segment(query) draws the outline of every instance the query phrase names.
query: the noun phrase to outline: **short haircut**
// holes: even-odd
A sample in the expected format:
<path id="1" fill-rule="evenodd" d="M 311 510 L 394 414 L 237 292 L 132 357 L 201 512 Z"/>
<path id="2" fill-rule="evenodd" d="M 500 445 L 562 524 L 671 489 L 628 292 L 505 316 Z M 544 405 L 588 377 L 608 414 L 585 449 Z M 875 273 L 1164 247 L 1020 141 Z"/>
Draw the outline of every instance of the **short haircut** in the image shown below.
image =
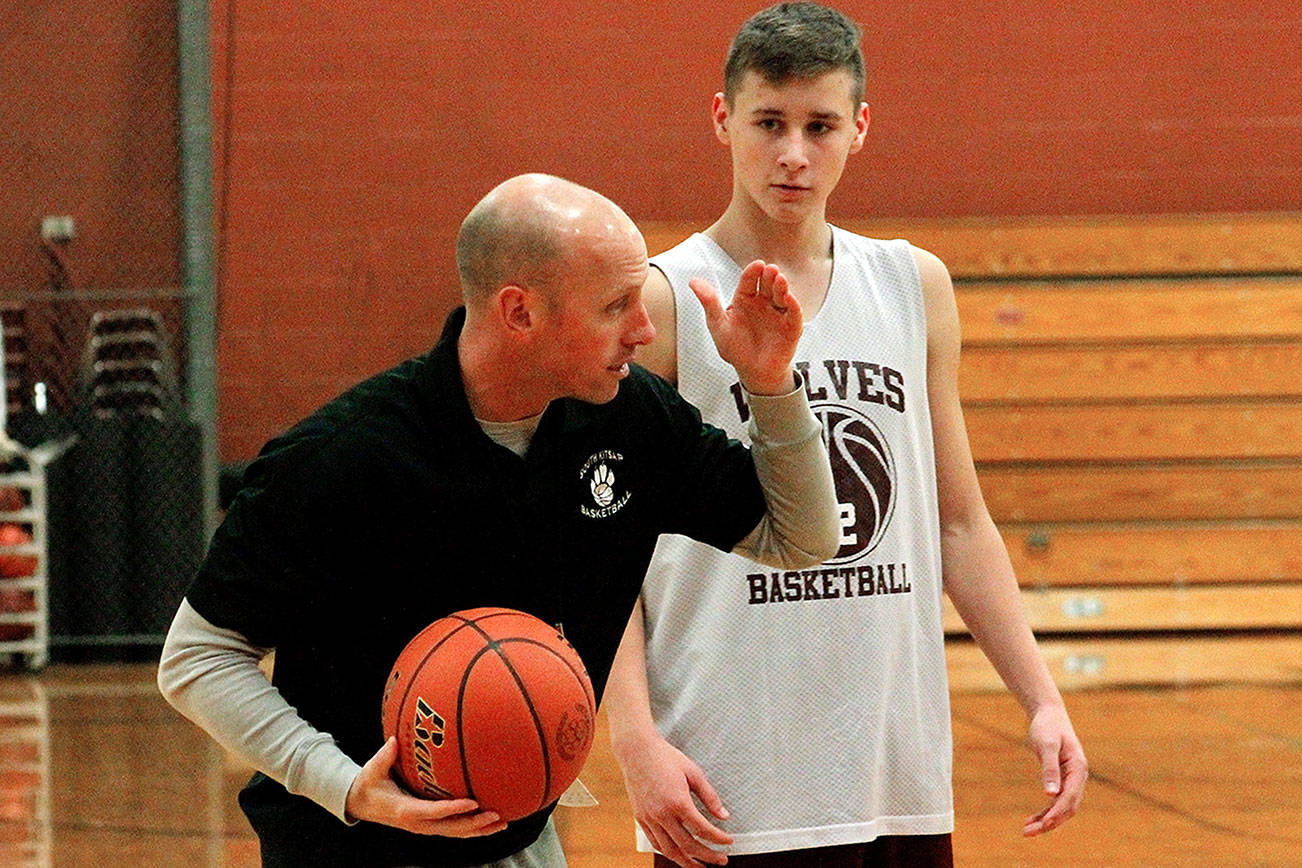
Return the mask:
<path id="1" fill-rule="evenodd" d="M 862 98 L 865 81 L 865 64 L 860 45 L 861 31 L 855 23 L 836 10 L 811 2 L 783 2 L 761 11 L 745 22 L 734 38 L 724 67 L 724 95 L 730 107 L 746 73 L 753 70 L 771 84 L 778 85 L 794 79 L 806 79 L 841 70 L 849 71 L 853 81 L 852 100 L 857 104 Z"/>

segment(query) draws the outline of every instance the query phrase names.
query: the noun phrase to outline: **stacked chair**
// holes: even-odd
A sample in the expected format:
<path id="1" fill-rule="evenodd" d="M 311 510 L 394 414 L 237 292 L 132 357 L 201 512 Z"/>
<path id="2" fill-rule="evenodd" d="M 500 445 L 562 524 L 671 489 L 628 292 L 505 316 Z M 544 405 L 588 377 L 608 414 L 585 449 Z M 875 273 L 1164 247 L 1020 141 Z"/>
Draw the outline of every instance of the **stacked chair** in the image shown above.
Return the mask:
<path id="1" fill-rule="evenodd" d="M 180 411 L 174 364 L 165 327 L 159 312 L 146 308 L 98 311 L 90 318 L 89 331 L 81 365 L 82 406 L 87 407 L 96 418 L 103 419 L 119 415 L 142 414 L 159 419 L 174 418 Z"/>

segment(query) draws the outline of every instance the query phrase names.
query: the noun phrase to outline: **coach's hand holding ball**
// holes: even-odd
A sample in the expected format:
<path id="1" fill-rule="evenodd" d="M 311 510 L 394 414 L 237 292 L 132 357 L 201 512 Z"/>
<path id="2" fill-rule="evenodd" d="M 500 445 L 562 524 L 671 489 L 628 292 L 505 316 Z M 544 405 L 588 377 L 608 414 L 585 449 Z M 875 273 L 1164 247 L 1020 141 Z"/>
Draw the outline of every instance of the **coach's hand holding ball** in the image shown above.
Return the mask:
<path id="1" fill-rule="evenodd" d="M 473 837 L 493 834 L 506 829 L 506 823 L 494 812 L 481 810 L 473 799 L 427 800 L 410 795 L 395 782 L 392 772 L 398 754 L 396 738 L 390 737 L 380 751 L 367 762 L 350 787 L 346 802 L 346 812 L 349 820 L 365 820 L 399 828 L 416 834 L 455 837 Z"/>

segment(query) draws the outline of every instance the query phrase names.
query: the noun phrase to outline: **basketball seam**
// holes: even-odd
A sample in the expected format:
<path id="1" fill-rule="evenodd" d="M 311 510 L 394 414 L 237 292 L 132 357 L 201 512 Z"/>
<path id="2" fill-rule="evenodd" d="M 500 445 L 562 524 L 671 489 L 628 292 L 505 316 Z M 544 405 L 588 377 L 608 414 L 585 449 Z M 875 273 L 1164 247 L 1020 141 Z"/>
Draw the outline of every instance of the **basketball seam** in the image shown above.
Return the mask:
<path id="1" fill-rule="evenodd" d="M 521 638 L 494 639 L 472 622 L 471 625 L 489 643 L 474 655 L 465 668 L 458 694 L 458 709 L 462 706 L 467 684 L 474 667 L 487 652 L 493 651 L 509 672 L 530 713 L 541 750 L 544 770 L 542 795 L 538 810 L 546 805 L 546 798 L 551 786 L 551 772 L 550 751 L 538 712 L 531 697 L 514 665 L 500 649 L 501 641 L 518 641 L 540 644 L 533 640 Z M 466 745 L 463 732 L 464 720 L 458 710 L 457 721 L 458 749 L 464 778 L 470 799 L 475 797 L 466 755 Z"/>
<path id="2" fill-rule="evenodd" d="M 546 652 L 562 663 L 569 671 L 579 685 L 584 688 L 584 694 L 587 704 L 590 724 L 595 731 L 595 719 L 596 713 L 595 698 L 585 669 L 577 669 L 566 656 L 554 648 L 538 640 L 526 637 L 513 637 L 508 639 L 499 641 L 499 645 L 509 642 L 530 644 Z M 577 651 L 569 646 L 577 657 Z"/>
<path id="3" fill-rule="evenodd" d="M 435 644 L 431 646 L 415 665 L 411 667 L 410 672 L 415 673 L 420 672 L 431 656 L 456 633 L 471 623 L 457 616 L 457 620 L 462 620 L 462 624 L 453 628 Z M 403 689 L 402 696 L 397 707 L 398 725 L 400 728 L 405 717 L 406 706 L 416 683 L 416 679 L 409 676 L 407 685 Z M 410 641 L 414 642 L 426 630 L 422 630 Z"/>
<path id="4" fill-rule="evenodd" d="M 554 648 L 538 640 L 526 637 L 512 637 L 505 640 L 499 640 L 499 645 L 503 642 L 522 642 L 534 645 L 550 654 L 562 662 L 569 670 L 579 684 L 585 686 L 585 696 L 591 692 L 589 679 L 587 678 L 585 669 L 576 669 L 569 659 Z M 589 711 L 595 717 L 596 710 L 595 705 L 595 697 L 591 697 L 589 703 Z"/>
<path id="5" fill-rule="evenodd" d="M 438 642 L 431 646 L 410 671 L 414 673 L 420 672 L 431 656 L 457 633 L 468 626 L 473 626 L 474 621 L 454 613 L 446 617 L 463 622 L 448 631 Z M 407 719 L 406 711 L 408 701 L 417 681 L 414 677 L 410 677 L 397 707 L 395 726 L 395 735 L 405 730 L 403 721 Z M 460 720 L 459 696 L 458 701 L 458 707 L 453 710 L 456 720 Z M 435 624 L 433 623 L 412 638 L 413 642 L 423 633 Z M 463 778 L 466 772 L 463 765 Z M 399 736 L 400 747 L 402 740 Z M 479 634 L 484 635 L 482 629 Z M 469 783 L 467 778 L 467 788 Z"/>
<path id="6" fill-rule="evenodd" d="M 462 622 L 453 628 L 425 653 L 412 669 L 413 672 L 419 672 L 432 655 L 458 632 L 467 627 L 474 627 L 480 621 L 495 617 L 514 614 L 514 612 L 507 612 L 497 611 L 484 614 L 472 619 L 468 619 L 458 613 L 454 613 L 437 620 L 413 637 L 412 642 L 440 620 L 456 620 Z M 414 685 L 414 680 L 409 679 L 409 683 L 403 691 L 401 700 L 398 704 L 398 712 L 401 716 Z M 483 630 L 476 628 L 481 636 L 487 637 Z"/>

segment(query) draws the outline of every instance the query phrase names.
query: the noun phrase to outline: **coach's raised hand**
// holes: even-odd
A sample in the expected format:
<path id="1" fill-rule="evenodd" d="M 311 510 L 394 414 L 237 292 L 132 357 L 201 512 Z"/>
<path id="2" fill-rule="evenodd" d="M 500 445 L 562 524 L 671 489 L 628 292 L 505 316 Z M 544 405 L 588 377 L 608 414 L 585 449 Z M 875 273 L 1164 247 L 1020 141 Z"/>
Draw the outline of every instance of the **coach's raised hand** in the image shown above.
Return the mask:
<path id="1" fill-rule="evenodd" d="M 757 395 L 780 395 L 792 391 L 796 383 L 791 364 L 804 325 L 800 305 L 790 291 L 787 279 L 775 265 L 756 260 L 745 267 L 730 304 L 724 309 L 716 288 L 706 280 L 697 278 L 690 281 L 690 286 L 704 308 L 708 328 L 721 357 L 736 368 L 741 384 L 749 393 Z"/>

